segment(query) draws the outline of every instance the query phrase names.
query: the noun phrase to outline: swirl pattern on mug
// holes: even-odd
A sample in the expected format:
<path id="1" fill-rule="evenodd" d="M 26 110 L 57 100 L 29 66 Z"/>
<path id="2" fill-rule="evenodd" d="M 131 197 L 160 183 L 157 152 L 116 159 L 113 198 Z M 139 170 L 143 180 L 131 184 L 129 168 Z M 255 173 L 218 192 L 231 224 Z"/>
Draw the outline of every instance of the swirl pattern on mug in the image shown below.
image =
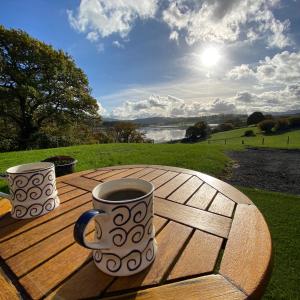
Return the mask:
<path id="1" fill-rule="evenodd" d="M 16 205 L 13 207 L 12 214 L 14 216 L 17 218 L 36 217 L 51 211 L 55 208 L 58 203 L 57 199 L 53 198 L 49 198 L 44 204 L 37 203 L 31 204 L 31 205 L 27 207 L 22 205 Z"/>
<path id="2" fill-rule="evenodd" d="M 100 250 L 94 250 L 93 255 L 94 259 L 96 263 L 105 266 L 106 270 L 112 273 L 116 273 L 122 269 L 125 271 L 133 272 L 137 271 L 140 267 L 146 263 L 148 265 L 154 260 L 155 256 L 155 238 L 150 238 L 145 248 L 141 251 L 137 249 L 133 250 L 125 256 L 121 257 L 114 253 L 106 253 Z"/>

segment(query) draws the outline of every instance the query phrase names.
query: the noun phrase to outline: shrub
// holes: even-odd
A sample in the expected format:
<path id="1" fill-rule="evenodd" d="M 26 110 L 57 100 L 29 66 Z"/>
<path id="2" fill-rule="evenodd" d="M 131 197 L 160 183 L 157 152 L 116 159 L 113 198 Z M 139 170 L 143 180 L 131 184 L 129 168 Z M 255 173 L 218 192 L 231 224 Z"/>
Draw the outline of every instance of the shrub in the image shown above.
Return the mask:
<path id="1" fill-rule="evenodd" d="M 264 115 L 260 112 L 255 112 L 250 115 L 249 116 L 247 120 L 247 125 L 251 125 L 260 123 L 261 121 L 265 120 L 265 119 Z"/>
<path id="2" fill-rule="evenodd" d="M 275 131 L 283 131 L 289 129 L 289 120 L 286 118 L 280 118 L 282 119 L 278 119 L 276 122 L 275 128 L 274 126 Z"/>
<path id="3" fill-rule="evenodd" d="M 251 137 L 256 136 L 256 135 L 253 130 L 247 130 L 245 131 L 243 136 L 246 137 Z"/>
<path id="4" fill-rule="evenodd" d="M 287 120 L 289 120 L 290 128 L 299 128 L 300 126 L 300 116 L 294 116 L 296 117 L 291 117 Z"/>
<path id="5" fill-rule="evenodd" d="M 210 134 L 211 130 L 207 123 L 203 121 L 199 121 L 193 126 L 188 127 L 186 131 L 186 138 L 193 140 L 195 140 L 208 137 Z"/>
<path id="6" fill-rule="evenodd" d="M 274 126 L 275 126 L 276 122 L 274 120 L 270 119 L 262 121 L 256 126 L 258 126 L 260 130 L 266 133 L 271 133 Z"/>
<path id="7" fill-rule="evenodd" d="M 223 123 L 219 125 L 218 124 L 219 131 L 226 131 L 233 130 L 235 128 L 233 124 L 231 123 Z"/>

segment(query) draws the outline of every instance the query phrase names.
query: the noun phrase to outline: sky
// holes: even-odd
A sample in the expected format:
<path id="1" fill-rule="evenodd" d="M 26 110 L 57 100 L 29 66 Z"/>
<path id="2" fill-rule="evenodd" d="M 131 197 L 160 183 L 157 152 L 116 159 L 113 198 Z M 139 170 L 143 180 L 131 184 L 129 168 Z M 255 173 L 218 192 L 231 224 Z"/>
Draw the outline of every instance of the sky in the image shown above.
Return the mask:
<path id="1" fill-rule="evenodd" d="M 87 74 L 93 95 L 98 101 L 100 114 L 105 117 L 129 119 L 159 116 L 170 117 L 185 117 L 227 113 L 249 113 L 256 111 L 270 112 L 296 110 L 300 110 L 300 0 L 124 0 L 1 0 L 0 23 L 7 28 L 16 28 L 24 30 L 32 36 L 68 53 L 73 57 L 77 65 Z"/>

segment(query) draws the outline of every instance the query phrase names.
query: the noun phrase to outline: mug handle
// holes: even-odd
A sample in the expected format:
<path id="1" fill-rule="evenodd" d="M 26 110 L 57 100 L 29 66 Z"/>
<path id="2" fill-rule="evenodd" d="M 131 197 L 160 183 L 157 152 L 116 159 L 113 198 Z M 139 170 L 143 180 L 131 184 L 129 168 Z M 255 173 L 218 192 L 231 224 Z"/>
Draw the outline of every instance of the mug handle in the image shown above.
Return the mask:
<path id="1" fill-rule="evenodd" d="M 95 218 L 96 216 L 100 216 L 109 215 L 104 211 L 102 210 L 92 209 L 91 210 L 84 212 L 78 219 L 75 224 L 73 233 L 75 241 L 82 246 L 93 250 L 102 250 L 111 248 L 109 246 L 99 242 L 88 242 L 85 238 L 85 233 L 87 226 L 91 220 Z"/>
<path id="2" fill-rule="evenodd" d="M 0 191 L 0 196 L 6 198 L 10 200 L 12 199 L 11 196 L 11 195 L 1 192 Z M 0 173 L 0 179 L 4 179 L 7 180 L 8 178 L 7 174 L 3 173 Z"/>

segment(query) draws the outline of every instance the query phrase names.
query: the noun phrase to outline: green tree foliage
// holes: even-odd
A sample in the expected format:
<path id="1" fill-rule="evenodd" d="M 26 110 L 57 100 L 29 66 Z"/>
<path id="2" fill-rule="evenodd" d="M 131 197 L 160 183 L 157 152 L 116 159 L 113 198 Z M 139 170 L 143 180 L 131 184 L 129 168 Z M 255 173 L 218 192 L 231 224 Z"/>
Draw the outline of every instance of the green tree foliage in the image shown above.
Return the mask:
<path id="1" fill-rule="evenodd" d="M 205 121 L 200 121 L 198 122 L 192 126 L 188 127 L 186 131 L 186 138 L 190 139 L 191 140 L 203 139 L 207 138 L 210 134 L 211 131 L 209 126 L 208 125 Z"/>
<path id="2" fill-rule="evenodd" d="M 146 141 L 145 134 L 139 131 L 138 130 L 138 126 L 135 124 L 131 122 L 118 122 L 113 125 L 114 126 L 108 128 L 100 134 L 99 139 L 100 142 L 105 143 L 111 143 L 115 142 L 120 143 L 142 143 Z"/>
<path id="3" fill-rule="evenodd" d="M 291 117 L 289 118 L 290 128 L 294 129 L 295 128 L 300 128 L 300 116 L 294 116 L 296 117 Z"/>
<path id="4" fill-rule="evenodd" d="M 287 118 L 281 118 L 277 120 L 276 119 L 276 123 L 274 129 L 276 131 L 284 131 L 289 129 L 289 119 Z"/>
<path id="5" fill-rule="evenodd" d="M 218 130 L 222 132 L 225 131 L 233 130 L 235 127 L 232 123 L 223 123 L 218 125 Z"/>
<path id="6" fill-rule="evenodd" d="M 247 120 L 247 125 L 252 125 L 257 124 L 262 121 L 266 119 L 265 118 L 264 115 L 260 112 L 255 112 L 250 115 L 249 116 Z"/>
<path id="7" fill-rule="evenodd" d="M 276 123 L 277 122 L 271 119 L 267 119 L 267 120 L 262 121 L 259 123 L 257 125 L 261 131 L 267 133 L 271 133 L 273 128 L 275 127 Z"/>
<path id="8" fill-rule="evenodd" d="M 0 121 L 1 139 L 6 141 L 7 145 L 12 144 L 11 148 L 26 149 L 33 146 L 41 136 L 46 135 L 50 125 L 62 128 L 82 124 L 87 124 L 92 120 L 99 120 L 97 101 L 91 96 L 87 78 L 81 69 L 76 66 L 72 58 L 67 54 L 33 38 L 23 31 L 19 30 L 8 30 L 0 25 Z M 63 133 L 67 135 L 68 129 Z"/>

